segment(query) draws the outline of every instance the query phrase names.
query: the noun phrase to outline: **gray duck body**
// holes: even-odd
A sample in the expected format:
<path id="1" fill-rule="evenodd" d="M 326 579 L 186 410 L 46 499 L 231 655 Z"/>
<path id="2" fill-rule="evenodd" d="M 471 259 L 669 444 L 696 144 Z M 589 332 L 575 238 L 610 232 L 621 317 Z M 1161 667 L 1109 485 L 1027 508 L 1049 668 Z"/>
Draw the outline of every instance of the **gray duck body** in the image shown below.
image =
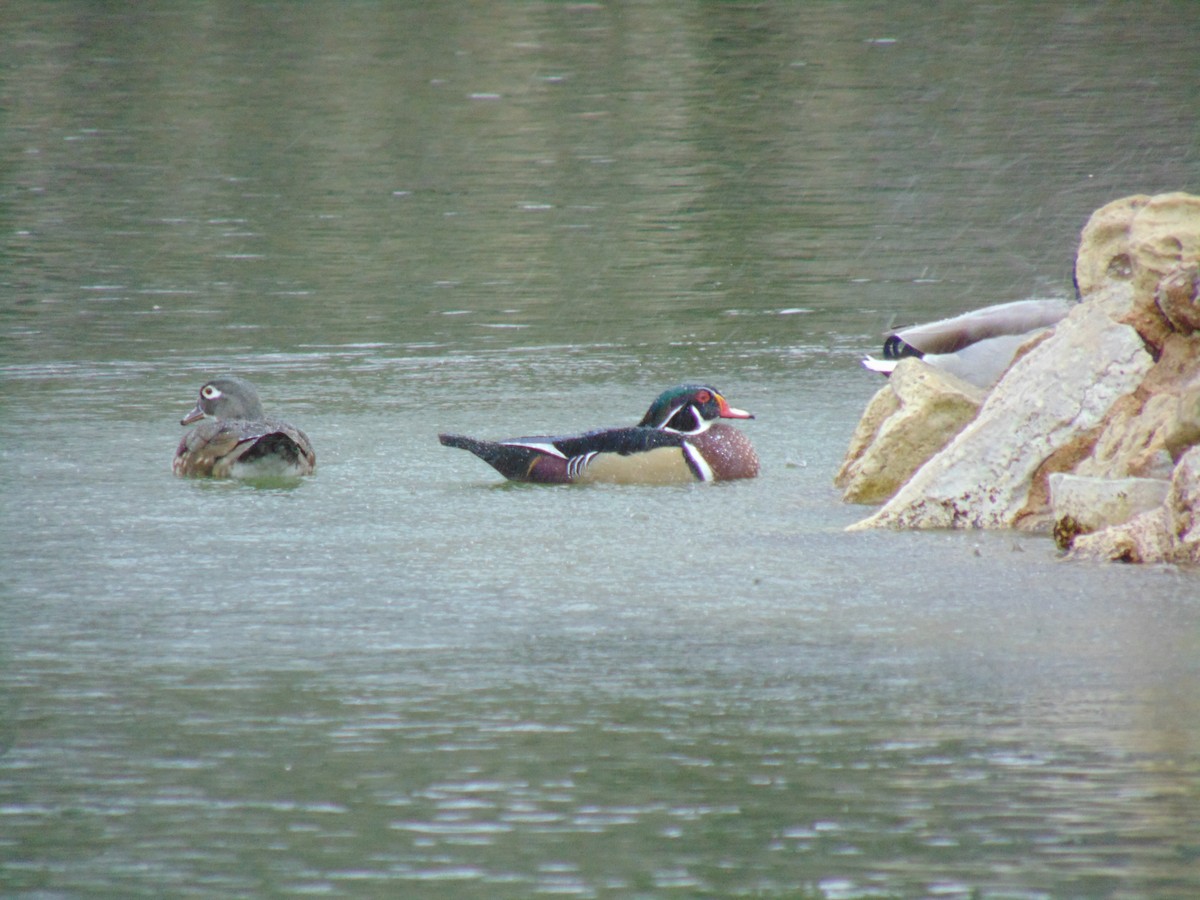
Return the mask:
<path id="1" fill-rule="evenodd" d="M 983 388 L 990 388 L 1009 366 L 1020 348 L 1038 333 L 1050 329 L 1067 316 L 1075 304 L 1063 298 L 1022 300 L 990 306 L 950 318 L 889 332 L 883 347 L 883 358 L 868 356 L 863 360 L 863 367 L 888 375 L 900 359 L 909 356 L 921 357 L 927 363 Z"/>

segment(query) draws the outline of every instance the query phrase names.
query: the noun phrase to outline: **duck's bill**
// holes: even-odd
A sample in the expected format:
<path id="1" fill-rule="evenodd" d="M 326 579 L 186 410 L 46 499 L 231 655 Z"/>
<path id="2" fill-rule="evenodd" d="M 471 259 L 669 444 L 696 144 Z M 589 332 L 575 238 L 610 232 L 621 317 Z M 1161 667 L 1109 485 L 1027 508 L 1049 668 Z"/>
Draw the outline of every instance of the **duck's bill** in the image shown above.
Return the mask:
<path id="1" fill-rule="evenodd" d="M 751 413 L 737 408 L 731 407 L 723 398 L 719 398 L 719 413 L 721 417 L 739 419 L 753 419 L 754 417 Z"/>
<path id="2" fill-rule="evenodd" d="M 202 408 L 198 404 L 180 420 L 180 425 L 185 426 L 191 424 L 203 418 L 205 414 Z"/>

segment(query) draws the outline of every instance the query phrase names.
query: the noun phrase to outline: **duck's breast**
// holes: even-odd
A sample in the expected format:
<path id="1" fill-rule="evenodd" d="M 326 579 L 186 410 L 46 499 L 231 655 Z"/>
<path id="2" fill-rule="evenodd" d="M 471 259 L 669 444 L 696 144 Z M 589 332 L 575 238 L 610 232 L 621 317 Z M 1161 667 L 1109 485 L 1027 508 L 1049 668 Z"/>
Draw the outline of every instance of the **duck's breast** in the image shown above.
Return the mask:
<path id="1" fill-rule="evenodd" d="M 741 430 L 721 423 L 716 423 L 703 433 L 690 440 L 703 456 L 712 472 L 713 480 L 731 480 L 757 477 L 760 469 L 759 458 L 750 441 Z"/>

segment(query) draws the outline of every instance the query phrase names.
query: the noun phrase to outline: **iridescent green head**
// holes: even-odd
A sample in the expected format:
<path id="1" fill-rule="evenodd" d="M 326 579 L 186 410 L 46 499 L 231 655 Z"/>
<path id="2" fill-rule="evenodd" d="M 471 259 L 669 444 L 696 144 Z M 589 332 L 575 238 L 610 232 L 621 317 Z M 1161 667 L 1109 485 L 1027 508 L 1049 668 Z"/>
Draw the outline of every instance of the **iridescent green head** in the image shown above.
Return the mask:
<path id="1" fill-rule="evenodd" d="M 656 399 L 640 422 L 638 426 L 689 433 L 702 431 L 718 418 L 753 419 L 750 413 L 731 407 L 717 390 L 709 386 L 688 384 L 674 387 L 665 391 Z"/>

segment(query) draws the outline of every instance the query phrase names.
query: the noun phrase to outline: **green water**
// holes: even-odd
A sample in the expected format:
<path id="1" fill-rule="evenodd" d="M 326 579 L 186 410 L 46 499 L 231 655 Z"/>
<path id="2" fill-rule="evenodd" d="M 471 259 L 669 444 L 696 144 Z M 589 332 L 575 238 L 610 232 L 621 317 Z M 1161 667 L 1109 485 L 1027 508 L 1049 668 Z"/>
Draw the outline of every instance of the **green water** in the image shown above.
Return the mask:
<path id="1" fill-rule="evenodd" d="M 1068 296 L 1077 231 L 1096 206 L 1126 194 L 1197 187 L 1195 16 L 1190 3 L 911 7 L 880 3 L 112 4 L 15 2 L 0 35 L 0 881 L 5 896 L 825 897 L 1193 897 L 1200 888 L 1200 580 L 1191 571 L 1064 565 L 1045 536 L 843 532 L 866 511 L 843 505 L 829 482 L 876 380 L 856 365 L 887 325 L 1029 296 Z M 753 482 L 670 488 L 508 486 L 475 457 L 437 445 L 442 429 L 495 438 L 635 422 L 662 387 L 701 378 L 757 417 L 739 425 L 758 447 L 764 474 Z M 169 474 L 181 417 L 206 377 L 229 370 L 253 379 L 270 411 L 304 428 L 318 449 L 318 475 L 292 488 L 184 481 Z"/>

